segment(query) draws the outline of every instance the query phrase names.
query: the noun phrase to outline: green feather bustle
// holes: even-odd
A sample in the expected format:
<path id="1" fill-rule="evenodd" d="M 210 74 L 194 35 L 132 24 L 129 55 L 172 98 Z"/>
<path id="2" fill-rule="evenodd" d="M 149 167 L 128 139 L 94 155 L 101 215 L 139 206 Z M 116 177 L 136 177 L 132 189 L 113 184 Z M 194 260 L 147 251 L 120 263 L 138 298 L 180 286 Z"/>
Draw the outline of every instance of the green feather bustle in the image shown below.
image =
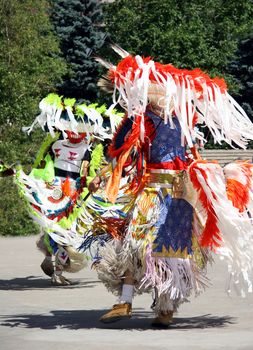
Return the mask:
<path id="1" fill-rule="evenodd" d="M 54 163 L 49 154 L 48 153 L 44 159 L 46 164 L 44 168 L 39 169 L 35 168 L 31 171 L 30 175 L 35 177 L 36 178 L 40 178 L 46 182 L 51 184 L 55 177 Z"/>
<path id="2" fill-rule="evenodd" d="M 62 108 L 62 96 L 60 96 L 54 93 L 52 93 L 48 95 L 42 100 L 43 102 L 53 106 L 53 105 L 57 107 L 58 108 Z"/>
<path id="3" fill-rule="evenodd" d="M 40 164 L 43 159 L 44 161 L 45 156 L 49 149 L 52 144 L 53 143 L 59 139 L 60 133 L 61 132 L 57 132 L 55 135 L 55 137 L 52 137 L 51 134 L 48 133 L 43 142 L 36 156 L 36 158 L 33 165 L 33 168 L 37 168 Z"/>

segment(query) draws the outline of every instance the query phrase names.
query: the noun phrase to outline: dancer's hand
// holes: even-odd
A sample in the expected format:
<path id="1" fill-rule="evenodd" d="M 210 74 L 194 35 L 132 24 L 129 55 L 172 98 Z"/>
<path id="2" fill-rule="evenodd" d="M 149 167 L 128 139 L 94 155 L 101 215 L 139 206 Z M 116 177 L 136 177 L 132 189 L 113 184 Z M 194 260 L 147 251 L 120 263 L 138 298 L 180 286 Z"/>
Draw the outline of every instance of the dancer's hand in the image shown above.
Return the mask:
<path id="1" fill-rule="evenodd" d="M 90 183 L 88 187 L 90 193 L 91 191 L 92 193 L 97 191 L 98 190 L 100 186 L 101 180 L 100 176 L 96 176 Z"/>
<path id="2" fill-rule="evenodd" d="M 0 161 L 0 177 L 4 177 L 13 176 L 15 174 L 15 170 L 13 168 L 5 166 L 5 165 L 1 159 Z"/>
<path id="3" fill-rule="evenodd" d="M 96 270 L 97 269 L 100 262 L 101 261 L 97 260 L 93 262 L 91 266 L 91 270 L 92 269 Z"/>

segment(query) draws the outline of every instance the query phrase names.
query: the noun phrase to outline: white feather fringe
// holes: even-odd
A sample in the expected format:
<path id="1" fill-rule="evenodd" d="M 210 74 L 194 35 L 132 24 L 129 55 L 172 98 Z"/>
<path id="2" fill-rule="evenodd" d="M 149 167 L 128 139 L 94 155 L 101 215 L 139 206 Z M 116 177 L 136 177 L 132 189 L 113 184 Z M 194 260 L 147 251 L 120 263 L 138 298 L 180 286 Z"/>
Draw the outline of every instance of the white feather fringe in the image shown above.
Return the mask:
<path id="1" fill-rule="evenodd" d="M 228 199 L 226 193 L 226 183 L 222 168 L 217 164 L 211 163 L 209 164 L 198 164 L 205 172 L 207 179 L 203 177 L 199 170 L 195 170 L 199 181 L 209 200 L 212 204 L 214 210 L 218 221 L 217 224 L 222 236 L 222 247 L 217 253 L 225 259 L 227 263 L 230 276 L 227 286 L 227 290 L 229 293 L 233 285 L 237 292 L 243 296 L 246 291 L 252 292 L 253 255 L 253 230 L 252 219 L 249 218 L 247 212 L 241 213 L 232 204 Z"/>
<path id="2" fill-rule="evenodd" d="M 129 116 L 134 116 L 138 114 L 144 114 L 149 103 L 148 96 L 149 87 L 154 83 L 164 89 L 164 103 L 159 107 L 163 110 L 165 123 L 169 121 L 172 128 L 172 118 L 170 105 L 173 104 L 175 112 L 180 123 L 183 133 L 188 145 L 192 148 L 192 138 L 203 139 L 203 135 L 199 132 L 193 129 L 193 116 L 196 111 L 198 118 L 198 122 L 207 126 L 214 138 L 214 141 L 220 143 L 224 141 L 231 145 L 236 144 L 245 149 L 248 141 L 253 139 L 253 124 L 239 105 L 228 93 L 220 90 L 219 86 L 213 83 L 211 88 L 203 78 L 194 78 L 181 75 L 174 78 L 167 72 L 167 79 L 157 71 L 153 60 L 151 60 L 146 64 L 140 56 L 134 56 L 139 67 L 135 72 L 134 80 L 131 76 L 131 72 L 117 80 L 117 84 L 116 88 L 119 93 L 118 101 L 127 112 Z M 200 83 L 204 91 L 203 96 L 199 97 L 199 92 L 195 90 L 194 83 L 194 79 Z M 156 80 L 151 82 L 149 77 L 151 73 Z M 143 139 L 143 129 L 141 132 L 141 139 Z M 117 99 L 114 96 L 114 107 Z M 177 78 L 180 78 L 180 85 L 177 80 Z M 160 101 L 157 101 L 158 106 Z"/>

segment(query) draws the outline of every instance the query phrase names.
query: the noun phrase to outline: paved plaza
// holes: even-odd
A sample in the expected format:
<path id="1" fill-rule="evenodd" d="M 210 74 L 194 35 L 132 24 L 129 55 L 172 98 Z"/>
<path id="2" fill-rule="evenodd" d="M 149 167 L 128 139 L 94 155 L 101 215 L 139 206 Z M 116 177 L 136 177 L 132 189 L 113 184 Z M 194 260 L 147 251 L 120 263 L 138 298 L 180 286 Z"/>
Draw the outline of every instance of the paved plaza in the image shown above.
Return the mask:
<path id="1" fill-rule="evenodd" d="M 137 296 L 134 301 L 134 314 L 132 319 L 109 325 L 104 325 L 98 321 L 99 317 L 115 303 L 115 299 L 97 279 L 96 272 L 88 268 L 74 275 L 66 274 L 73 282 L 72 286 L 62 287 L 51 286 L 49 279 L 43 275 L 39 267 L 43 256 L 35 247 L 36 237 L 0 238 L 1 255 L 0 256 L 0 350 L 80 350 L 145 350 L 185 350 L 212 350 L 216 349 L 237 350 L 253 350 L 253 294 L 241 299 L 233 293 L 229 298 L 224 291 L 225 287 L 226 269 L 222 262 L 218 261 L 209 270 L 209 275 L 212 285 L 200 296 L 183 305 L 175 316 L 174 323 L 169 329 L 163 330 L 155 329 L 150 326 L 153 314 L 149 307 L 152 301 L 150 295 Z"/>

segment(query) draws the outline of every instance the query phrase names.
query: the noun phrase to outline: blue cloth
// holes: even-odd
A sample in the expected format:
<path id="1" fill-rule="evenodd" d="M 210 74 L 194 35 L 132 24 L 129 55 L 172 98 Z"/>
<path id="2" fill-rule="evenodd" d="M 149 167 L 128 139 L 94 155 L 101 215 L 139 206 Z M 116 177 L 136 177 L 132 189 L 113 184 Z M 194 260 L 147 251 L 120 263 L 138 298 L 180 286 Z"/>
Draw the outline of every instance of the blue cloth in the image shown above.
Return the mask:
<path id="1" fill-rule="evenodd" d="M 159 193 L 160 201 L 160 213 L 159 218 L 155 225 L 157 229 L 156 238 L 154 241 L 154 247 L 153 252 L 156 253 L 162 252 L 163 245 L 168 252 L 171 247 L 175 253 L 179 248 L 182 252 L 186 247 L 188 255 L 192 254 L 192 230 L 193 208 L 188 202 L 183 199 L 173 198 L 168 194 L 164 199 Z"/>
<path id="2" fill-rule="evenodd" d="M 178 156 L 182 161 L 185 161 L 185 147 L 181 145 L 181 129 L 180 124 L 177 118 L 173 118 L 174 128 L 173 130 L 169 123 L 165 125 L 163 120 L 152 112 L 148 111 L 146 115 L 151 118 L 154 124 L 155 129 L 156 129 L 155 133 L 155 137 L 152 143 L 150 151 L 150 156 L 149 163 L 172 162 Z"/>
<path id="3" fill-rule="evenodd" d="M 58 250 L 58 246 L 56 242 L 49 236 L 49 239 L 50 245 L 52 249 L 54 254 L 56 254 L 57 250 Z"/>

